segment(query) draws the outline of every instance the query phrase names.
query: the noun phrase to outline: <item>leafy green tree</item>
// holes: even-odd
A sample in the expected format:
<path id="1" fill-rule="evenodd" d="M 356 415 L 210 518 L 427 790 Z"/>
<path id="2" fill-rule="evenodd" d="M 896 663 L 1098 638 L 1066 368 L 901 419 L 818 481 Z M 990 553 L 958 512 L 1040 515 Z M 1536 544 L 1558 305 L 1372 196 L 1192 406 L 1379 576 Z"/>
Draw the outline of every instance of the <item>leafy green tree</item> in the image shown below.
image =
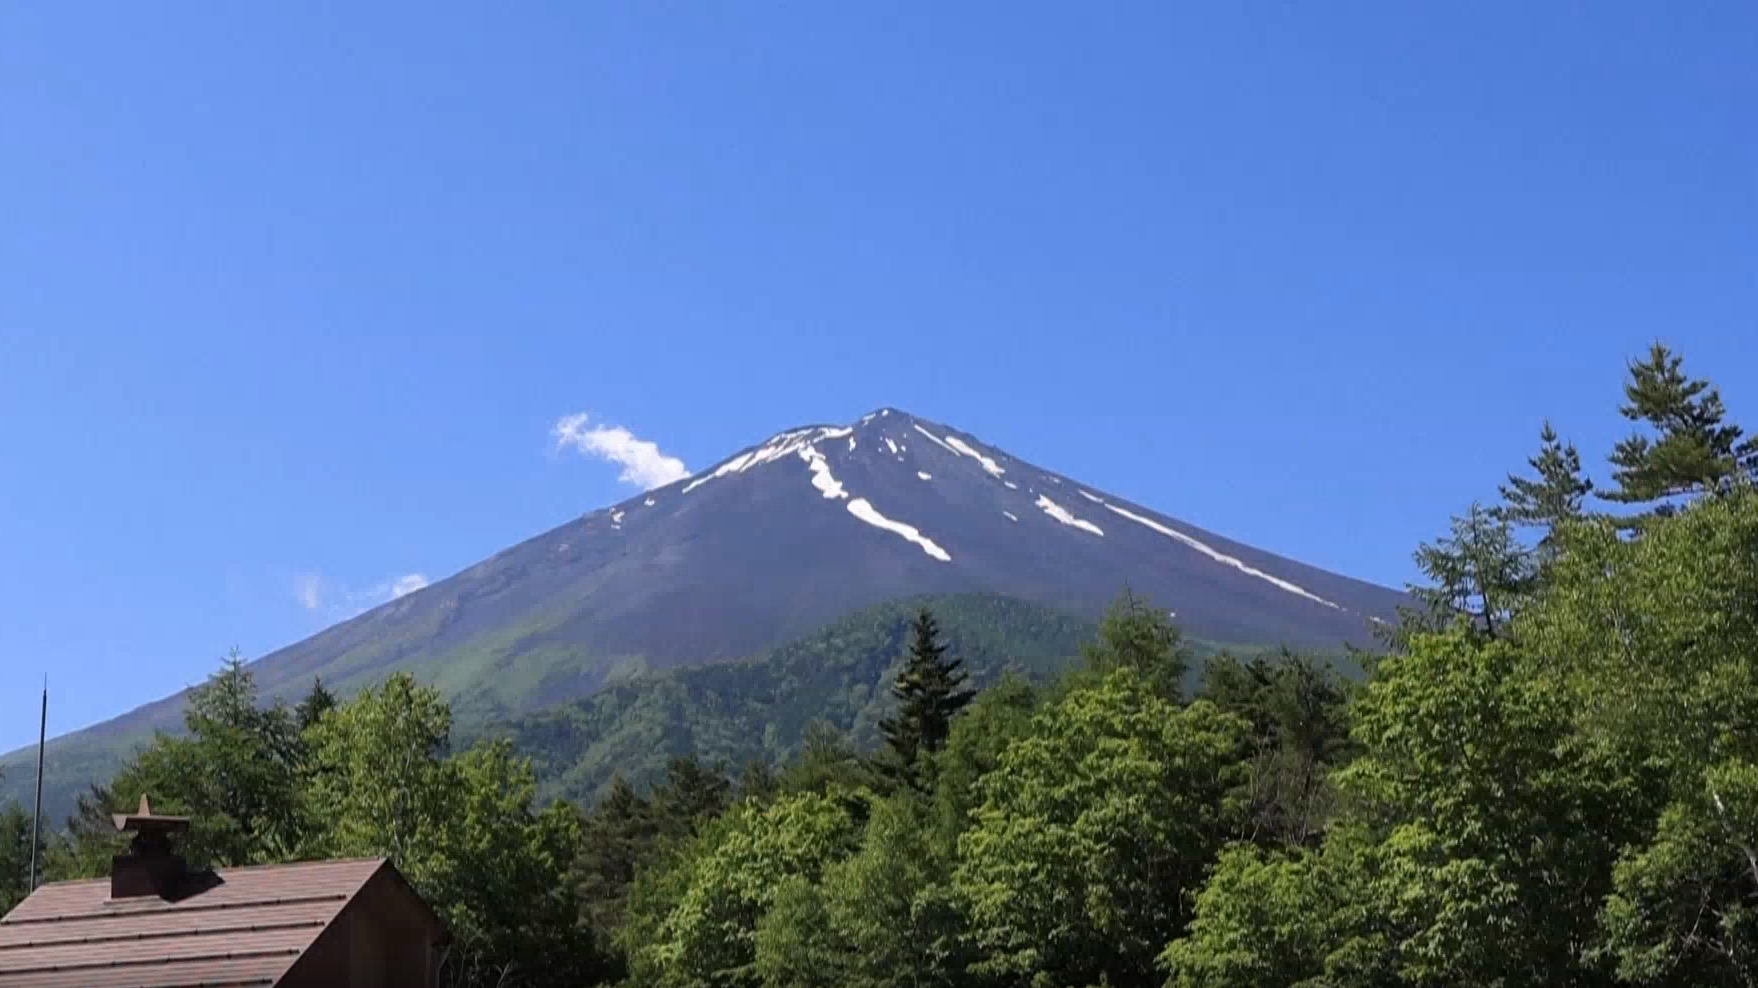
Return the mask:
<path id="1" fill-rule="evenodd" d="M 1175 702 L 1181 698 L 1184 681 L 1190 666 L 1191 654 L 1169 612 L 1155 606 L 1148 600 L 1126 589 L 1108 608 L 1099 626 L 1097 639 L 1084 647 L 1083 654 L 1088 668 L 1102 676 L 1120 668 L 1132 669 L 1145 682 Z"/>
<path id="2" fill-rule="evenodd" d="M 807 793 L 783 797 L 766 808 L 742 802 L 705 833 L 707 839 L 679 863 L 687 872 L 675 887 L 681 892 L 659 921 L 633 924 L 651 931 L 651 939 L 633 944 L 630 972 L 635 983 L 671 986 L 755 986 L 762 983 L 757 964 L 757 929 L 782 888 L 795 878 L 816 884 L 828 865 L 854 852 L 860 832 L 842 797 Z"/>
<path id="3" fill-rule="evenodd" d="M 736 801 L 750 800 L 763 804 L 770 802 L 780 794 L 780 784 L 777 774 L 768 761 L 761 759 L 753 759 L 748 761 L 738 780 L 735 796 Z"/>
<path id="4" fill-rule="evenodd" d="M 1150 686 L 1131 665 L 1105 675 L 1095 686 L 1075 690 L 1035 717 L 1032 732 L 1003 751 L 998 767 L 981 781 L 984 798 L 973 827 L 960 838 L 953 883 L 971 923 L 971 940 L 982 956 L 972 971 L 1005 983 L 1145 985 L 1154 982 L 1155 956 L 1184 928 L 1190 895 L 1235 823 L 1238 809 L 1226 798 L 1236 781 L 1248 728 L 1244 721 L 1201 700 L 1181 710 L 1165 698 L 1164 681 Z"/>
<path id="5" fill-rule="evenodd" d="M 1168 973 L 1166 988 L 1391 988 L 1403 984 L 1397 974 L 1394 931 L 1376 902 L 1375 883 L 1381 879 L 1371 854 L 1373 842 L 1360 827 L 1346 827 L 1330 833 L 1321 849 L 1271 850 L 1239 844 L 1224 850 L 1195 902 L 1188 935 L 1170 944 L 1159 960 Z"/>
<path id="6" fill-rule="evenodd" d="M 808 725 L 798 757 L 784 768 L 778 779 L 779 791 L 786 793 L 819 793 L 887 788 L 885 780 L 859 753 L 848 737 L 826 721 L 818 720 Z"/>
<path id="7" fill-rule="evenodd" d="M 282 705 L 260 706 L 253 674 L 234 650 L 216 673 L 186 696 L 183 735 L 159 734 L 105 785 L 88 790 L 70 827 L 74 847 L 60 861 L 82 875 L 107 874 L 110 854 L 119 845 L 109 814 L 135 805 L 141 795 L 148 795 L 161 812 L 190 815 L 192 828 L 180 847 L 193 866 L 236 866 L 288 860 L 301 839 L 298 778 L 307 755 L 291 713 Z"/>
<path id="8" fill-rule="evenodd" d="M 1610 525 L 1585 526 L 1573 533 L 1549 594 L 1532 614 L 1527 634 L 1569 680 L 1577 729 L 1631 781 L 1619 815 L 1592 824 L 1600 832 L 1617 820 L 1633 820 L 1602 917 L 1605 954 L 1627 981 L 1646 984 L 1754 985 L 1754 902 L 1758 902 L 1758 715 L 1758 512 L 1758 491 L 1742 487 L 1646 525 L 1640 539 L 1622 539 Z"/>
<path id="9" fill-rule="evenodd" d="M 1608 984 L 1589 948 L 1619 848 L 1640 833 L 1627 810 L 1643 793 L 1602 748 L 1579 740 L 1574 731 L 1576 699 L 1548 660 L 1508 641 L 1485 642 L 1457 628 L 1445 636 L 1418 636 L 1408 654 L 1388 659 L 1354 708 L 1354 736 L 1364 753 L 1339 774 L 1338 782 L 1377 842 L 1369 852 L 1376 873 L 1372 905 L 1392 925 L 1400 976 L 1413 985 Z"/>
<path id="10" fill-rule="evenodd" d="M 1583 475 L 1579 453 L 1573 443 L 1564 443 L 1547 420 L 1541 429 L 1541 451 L 1527 461 L 1537 476 L 1527 478 L 1512 473 L 1500 488 L 1503 504 L 1500 515 L 1516 526 L 1531 526 L 1543 530 L 1537 546 L 1542 559 L 1554 554 L 1559 527 L 1583 519 L 1585 499 L 1593 492 L 1593 481 Z"/>
<path id="11" fill-rule="evenodd" d="M 9 801 L 0 811 L 0 916 L 4 916 L 30 893 L 29 875 L 32 844 L 32 823 L 30 813 L 15 801 Z"/>
<path id="12" fill-rule="evenodd" d="M 315 826 L 304 850 L 315 856 L 387 856 L 446 919 L 458 942 L 447 964 L 457 984 L 573 985 L 597 975 L 600 963 L 588 934 L 579 927 L 579 905 L 568 871 L 580 839 L 576 811 L 564 802 L 537 810 L 535 781 L 528 762 L 514 757 L 506 741 L 479 744 L 455 758 L 446 756 L 451 712 L 435 689 L 420 686 L 404 672 L 324 715 L 310 730 L 313 763 L 305 808 Z"/>
<path id="13" fill-rule="evenodd" d="M 1276 662 L 1259 655 L 1244 661 L 1224 654 L 1206 661 L 1200 697 L 1211 700 L 1222 710 L 1246 718 L 1252 725 L 1253 752 L 1244 794 L 1250 808 L 1246 822 L 1248 839 L 1284 845 L 1305 845 L 1317 840 L 1330 816 L 1334 799 L 1329 772 L 1349 759 L 1348 688 L 1340 675 L 1327 665 L 1284 649 Z"/>
<path id="14" fill-rule="evenodd" d="M 980 780 L 999 765 L 1002 752 L 1015 741 L 1029 734 L 1040 699 L 1040 689 L 1019 676 L 1007 675 L 984 691 L 953 725 L 947 746 L 937 758 L 934 824 L 936 853 L 949 860 L 955 854 L 958 837 L 969 827 L 972 813 L 981 802 Z"/>
<path id="15" fill-rule="evenodd" d="M 1638 432 L 1618 443 L 1610 457 L 1616 487 L 1602 496 L 1609 500 L 1627 504 L 1656 505 L 1660 514 L 1672 512 L 1668 499 L 1720 491 L 1730 479 L 1758 464 L 1758 444 L 1744 438 L 1741 427 L 1725 422 L 1726 410 L 1718 390 L 1706 380 L 1688 377 L 1682 370 L 1682 358 L 1657 340 L 1646 358 L 1629 363 L 1624 402 L 1619 411 L 1626 419 L 1647 426 L 1651 436 Z"/>
<path id="16" fill-rule="evenodd" d="M 829 984 L 852 988 L 917 988 L 958 983 L 968 959 L 962 948 L 962 927 L 948 893 L 946 863 L 930 846 L 928 806 L 912 791 L 906 790 L 874 806 L 858 854 L 826 866 L 818 883 L 794 874 L 778 888 L 773 905 L 758 924 L 755 945 L 755 966 L 767 988 L 801 988 Z"/>
<path id="17" fill-rule="evenodd" d="M 911 644 L 906 663 L 892 685 L 892 692 L 898 703 L 897 716 L 880 721 L 880 732 L 895 759 L 902 776 L 912 781 L 916 779 L 918 762 L 923 756 L 937 752 L 945 745 L 953 718 L 971 702 L 976 692 L 962 688 L 967 678 L 959 660 L 947 658 L 946 647 L 939 642 L 939 631 L 933 614 L 924 607 L 911 622 Z"/>

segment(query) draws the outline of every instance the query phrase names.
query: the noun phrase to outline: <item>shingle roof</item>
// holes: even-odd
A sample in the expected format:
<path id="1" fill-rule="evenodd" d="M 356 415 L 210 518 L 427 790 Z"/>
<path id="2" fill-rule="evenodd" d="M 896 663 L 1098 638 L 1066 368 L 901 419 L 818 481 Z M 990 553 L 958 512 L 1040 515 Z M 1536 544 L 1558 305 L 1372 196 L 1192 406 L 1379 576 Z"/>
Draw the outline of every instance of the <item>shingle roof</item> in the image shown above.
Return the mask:
<path id="1" fill-rule="evenodd" d="M 0 922 L 0 988 L 170 988 L 274 984 L 383 866 L 383 859 L 318 862 L 219 870 L 214 886 L 174 903 L 155 897 L 111 900 L 109 879 L 56 883 L 38 889 Z"/>

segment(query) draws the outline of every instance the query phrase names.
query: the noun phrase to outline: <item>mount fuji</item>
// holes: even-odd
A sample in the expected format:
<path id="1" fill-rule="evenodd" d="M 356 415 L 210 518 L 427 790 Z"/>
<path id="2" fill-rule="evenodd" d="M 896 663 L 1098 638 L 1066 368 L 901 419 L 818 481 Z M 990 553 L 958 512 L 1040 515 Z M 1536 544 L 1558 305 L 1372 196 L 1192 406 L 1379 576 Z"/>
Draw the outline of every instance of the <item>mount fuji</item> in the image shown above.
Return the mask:
<path id="1" fill-rule="evenodd" d="M 990 593 L 1092 618 L 1125 587 L 1171 611 L 1187 634 L 1204 640 L 1329 650 L 1369 641 L 1371 622 L 1395 620 L 1403 594 L 1249 547 L 1016 457 L 952 426 L 882 407 L 848 424 L 803 426 L 775 434 L 688 478 L 578 517 L 446 578 L 252 662 L 262 692 L 296 699 L 316 675 L 345 692 L 405 668 L 451 697 L 461 724 L 515 716 L 584 697 L 627 675 L 750 657 L 863 608 L 914 594 Z M 52 774 L 90 779 L 132 741 L 179 724 L 181 693 L 51 743 Z M 31 775 L 17 753 L 0 760 L 10 782 Z"/>

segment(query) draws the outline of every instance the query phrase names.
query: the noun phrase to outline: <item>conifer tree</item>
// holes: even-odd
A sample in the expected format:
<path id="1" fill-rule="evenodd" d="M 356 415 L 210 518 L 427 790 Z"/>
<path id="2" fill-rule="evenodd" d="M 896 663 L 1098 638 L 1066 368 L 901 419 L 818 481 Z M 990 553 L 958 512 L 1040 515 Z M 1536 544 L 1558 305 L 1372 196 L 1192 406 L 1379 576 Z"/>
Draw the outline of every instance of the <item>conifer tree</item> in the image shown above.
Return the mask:
<path id="1" fill-rule="evenodd" d="M 1540 527 L 1545 531 L 1539 542 L 1540 554 L 1548 556 L 1554 550 L 1556 531 L 1561 524 L 1583 517 L 1585 499 L 1594 489 L 1593 481 L 1583 475 L 1579 453 L 1574 444 L 1563 442 L 1547 419 L 1541 429 L 1541 451 L 1527 461 L 1536 472 L 1537 477 L 1522 477 L 1512 473 L 1499 489 L 1504 502 L 1498 513 L 1514 525 Z"/>
<path id="2" fill-rule="evenodd" d="M 1466 515 L 1453 518 L 1450 535 L 1421 545 L 1414 554 L 1415 563 L 1431 585 L 1408 585 L 1407 592 L 1420 606 L 1400 609 L 1400 623 L 1376 629 L 1382 640 L 1402 652 L 1415 634 L 1442 631 L 1463 618 L 1470 635 L 1487 639 L 1503 638 L 1511 619 L 1536 586 L 1532 555 L 1518 542 L 1507 519 L 1474 502 Z"/>
<path id="3" fill-rule="evenodd" d="M 920 757 L 943 749 L 948 737 L 952 718 L 972 701 L 974 691 L 962 689 L 967 677 L 960 660 L 947 658 L 945 646 L 938 641 L 938 626 L 931 612 L 923 608 L 912 622 L 910 652 L 905 666 L 891 688 L 899 704 L 898 715 L 880 722 L 881 734 L 906 772 L 912 771 Z"/>
<path id="4" fill-rule="evenodd" d="M 1610 457 L 1616 488 L 1602 496 L 1618 503 L 1653 505 L 1675 497 L 1718 492 L 1734 477 L 1758 467 L 1758 443 L 1743 438 L 1742 428 L 1723 422 L 1727 414 L 1718 390 L 1708 380 L 1689 378 L 1681 369 L 1683 359 L 1660 342 L 1654 342 L 1646 359 L 1631 363 L 1620 413 L 1628 420 L 1649 426 L 1654 437 L 1636 433 L 1618 443 Z M 1653 513 L 1670 514 L 1673 506 L 1660 503 Z"/>
<path id="5" fill-rule="evenodd" d="M 314 677 L 313 684 L 307 695 L 295 708 L 295 715 L 298 728 L 302 732 L 320 720 L 323 714 L 336 707 L 338 701 L 334 694 L 322 682 L 321 677 Z"/>

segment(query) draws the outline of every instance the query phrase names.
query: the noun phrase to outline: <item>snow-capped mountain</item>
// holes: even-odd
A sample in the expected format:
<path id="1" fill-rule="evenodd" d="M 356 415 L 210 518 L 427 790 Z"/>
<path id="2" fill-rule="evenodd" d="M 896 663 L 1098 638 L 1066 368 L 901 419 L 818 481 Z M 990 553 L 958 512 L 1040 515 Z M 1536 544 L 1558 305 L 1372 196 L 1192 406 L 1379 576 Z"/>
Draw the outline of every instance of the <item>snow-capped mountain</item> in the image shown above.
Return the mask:
<path id="1" fill-rule="evenodd" d="M 1330 648 L 1369 640 L 1369 620 L 1392 620 L 1403 595 L 1246 546 L 1022 460 L 955 428 L 885 407 L 842 425 L 817 425 L 783 431 L 681 481 L 577 518 L 427 587 L 269 655 L 252 665 L 264 692 L 294 698 L 318 675 L 346 691 L 402 667 L 439 686 L 454 699 L 461 721 L 521 712 L 592 693 L 606 679 L 633 669 L 677 667 L 750 656 L 863 607 L 911 594 L 991 591 L 1095 617 L 1125 586 L 1172 611 L 1189 635 L 1214 641 Z M 178 722 L 181 698 L 171 697 L 53 744 L 66 757 Z"/>

